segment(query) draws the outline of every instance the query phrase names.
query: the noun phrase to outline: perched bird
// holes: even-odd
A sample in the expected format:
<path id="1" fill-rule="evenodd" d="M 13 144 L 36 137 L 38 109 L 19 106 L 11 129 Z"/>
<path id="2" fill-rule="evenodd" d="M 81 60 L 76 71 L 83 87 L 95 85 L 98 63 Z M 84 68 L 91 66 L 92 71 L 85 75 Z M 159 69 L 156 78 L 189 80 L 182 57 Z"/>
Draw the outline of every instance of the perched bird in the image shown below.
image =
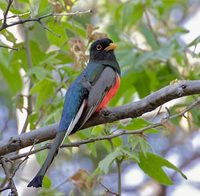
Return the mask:
<path id="1" fill-rule="evenodd" d="M 116 93 L 119 87 L 120 83 L 120 68 L 118 63 L 114 54 L 114 50 L 116 46 L 111 39 L 105 38 L 94 41 L 90 48 L 90 55 L 88 64 L 85 69 L 70 86 L 67 91 L 65 97 L 65 101 L 61 119 L 59 125 L 58 131 L 49 151 L 48 155 L 44 163 L 39 171 L 33 179 L 28 185 L 28 187 L 41 187 L 43 178 L 47 170 L 51 164 L 58 151 L 59 148 L 65 137 L 70 135 L 74 133 L 80 129 L 88 120 L 95 112 L 97 112 L 107 106 L 108 103 L 111 99 Z"/>

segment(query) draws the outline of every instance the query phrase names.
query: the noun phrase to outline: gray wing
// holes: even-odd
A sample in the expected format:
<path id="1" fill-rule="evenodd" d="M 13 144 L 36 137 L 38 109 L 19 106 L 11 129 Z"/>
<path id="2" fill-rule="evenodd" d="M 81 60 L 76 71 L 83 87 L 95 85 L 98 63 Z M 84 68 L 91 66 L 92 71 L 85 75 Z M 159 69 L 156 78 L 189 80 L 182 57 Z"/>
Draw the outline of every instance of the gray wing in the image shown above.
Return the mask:
<path id="1" fill-rule="evenodd" d="M 93 86 L 91 86 L 87 101 L 87 108 L 84 114 L 81 119 L 82 119 L 80 123 L 79 121 L 79 128 L 81 128 L 85 123 L 92 115 L 96 110 L 107 93 L 115 84 L 116 80 L 116 72 L 110 67 L 106 67 L 102 72 L 101 74 Z"/>

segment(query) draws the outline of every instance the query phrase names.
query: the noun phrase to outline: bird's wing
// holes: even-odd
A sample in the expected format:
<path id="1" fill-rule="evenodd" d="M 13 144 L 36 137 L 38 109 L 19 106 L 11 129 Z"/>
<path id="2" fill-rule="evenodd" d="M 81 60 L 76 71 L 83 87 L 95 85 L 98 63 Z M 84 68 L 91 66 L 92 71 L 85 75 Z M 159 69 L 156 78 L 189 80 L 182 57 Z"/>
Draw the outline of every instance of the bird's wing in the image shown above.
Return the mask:
<path id="1" fill-rule="evenodd" d="M 82 114 L 87 102 L 86 103 L 86 99 L 84 99 L 76 115 L 72 120 L 73 121 L 71 121 L 66 133 L 66 137 L 68 135 L 70 135 L 70 134 L 79 120 Z"/>
<path id="2" fill-rule="evenodd" d="M 79 122 L 78 123 L 79 129 L 83 126 L 97 109 L 101 103 L 104 98 L 112 87 L 115 85 L 116 81 L 116 73 L 112 68 L 107 66 L 102 72 L 99 76 L 94 85 L 90 89 L 87 101 L 87 106 Z"/>
<path id="3" fill-rule="evenodd" d="M 62 132 L 62 131 L 66 132 L 66 135 L 70 135 L 75 126 L 79 120 L 82 114 L 87 102 L 88 93 L 89 93 L 87 89 L 83 87 L 82 83 L 80 81 L 76 81 L 78 82 L 73 83 L 68 90 L 65 97 L 65 101 L 61 119 L 59 125 L 59 131 Z"/>
<path id="4" fill-rule="evenodd" d="M 116 81 L 116 72 L 110 67 L 106 66 L 98 75 L 98 78 L 94 78 L 95 82 L 91 85 L 89 90 L 85 87 L 89 84 L 85 85 L 86 81 L 82 78 L 78 78 L 81 80 L 77 80 L 77 82 L 72 84 L 68 90 L 66 94 L 63 112 L 59 126 L 59 131 L 66 131 L 66 135 L 69 135 L 75 132 L 79 129 L 80 129 L 96 110 L 101 103 L 101 102 L 111 88 L 112 88 Z"/>

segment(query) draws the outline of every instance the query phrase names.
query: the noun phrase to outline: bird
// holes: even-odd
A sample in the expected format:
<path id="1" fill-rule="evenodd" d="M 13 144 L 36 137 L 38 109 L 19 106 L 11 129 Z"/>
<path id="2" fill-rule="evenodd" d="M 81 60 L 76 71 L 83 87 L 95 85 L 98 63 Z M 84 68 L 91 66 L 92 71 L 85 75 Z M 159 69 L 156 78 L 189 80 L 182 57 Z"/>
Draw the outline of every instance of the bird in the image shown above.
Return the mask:
<path id="1" fill-rule="evenodd" d="M 30 182 L 27 186 L 30 187 L 36 187 L 34 188 L 42 187 L 42 183 L 44 176 L 58 152 L 58 150 L 64 139 L 66 137 L 74 133 L 82 128 L 85 123 L 89 120 L 94 113 L 98 112 L 107 106 L 109 102 L 119 89 L 120 83 L 121 72 L 120 67 L 116 58 L 114 51 L 117 46 L 111 39 L 107 38 L 102 38 L 93 42 L 90 47 L 89 54 L 89 59 L 88 63 L 86 67 L 83 71 L 75 80 L 69 87 L 65 95 L 64 105 L 61 118 L 55 138 L 48 153 L 47 157 L 44 163 L 41 168 L 36 175 Z"/>

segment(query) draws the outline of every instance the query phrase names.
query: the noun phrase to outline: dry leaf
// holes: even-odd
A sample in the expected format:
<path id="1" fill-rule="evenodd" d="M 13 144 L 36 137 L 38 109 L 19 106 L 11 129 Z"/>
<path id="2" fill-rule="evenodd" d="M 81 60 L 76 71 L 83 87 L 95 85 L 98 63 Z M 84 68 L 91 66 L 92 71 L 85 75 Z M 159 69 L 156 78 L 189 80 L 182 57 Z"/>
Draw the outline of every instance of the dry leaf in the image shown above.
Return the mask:
<path id="1" fill-rule="evenodd" d="M 75 69 L 79 69 L 87 62 L 88 58 L 88 56 L 84 53 L 86 52 L 86 48 L 84 43 L 82 39 L 78 38 L 72 38 L 69 40 L 70 50 L 70 55 L 74 60 L 74 61 L 73 65 Z"/>
<path id="2" fill-rule="evenodd" d="M 162 124 L 169 132 L 173 132 L 173 134 L 176 130 L 176 126 L 174 126 L 169 120 L 163 119 L 165 120 L 161 120 Z"/>
<path id="3" fill-rule="evenodd" d="M 52 5 L 53 9 L 54 14 L 55 13 L 59 13 L 63 12 L 64 8 L 63 6 L 59 1 L 55 0 L 49 0 L 49 3 Z"/>
<path id="4" fill-rule="evenodd" d="M 66 7 L 68 6 L 72 7 L 74 4 L 75 3 L 71 0 L 64 0 L 64 3 Z"/>
<path id="5" fill-rule="evenodd" d="M 83 169 L 79 169 L 76 173 L 69 178 L 75 185 L 76 186 L 81 189 L 85 189 L 90 190 L 92 189 L 94 183 L 89 180 L 89 174 L 87 170 Z"/>
<path id="6" fill-rule="evenodd" d="M 89 41 L 89 42 L 99 39 L 108 37 L 107 34 L 99 32 L 93 32 L 99 28 L 100 27 L 96 27 L 91 24 L 88 24 L 87 27 L 87 37 Z"/>
<path id="7" fill-rule="evenodd" d="M 15 99 L 16 103 L 16 107 L 22 112 L 24 111 L 22 110 L 24 107 L 24 99 L 23 95 L 19 94 L 15 97 L 16 101 Z"/>

